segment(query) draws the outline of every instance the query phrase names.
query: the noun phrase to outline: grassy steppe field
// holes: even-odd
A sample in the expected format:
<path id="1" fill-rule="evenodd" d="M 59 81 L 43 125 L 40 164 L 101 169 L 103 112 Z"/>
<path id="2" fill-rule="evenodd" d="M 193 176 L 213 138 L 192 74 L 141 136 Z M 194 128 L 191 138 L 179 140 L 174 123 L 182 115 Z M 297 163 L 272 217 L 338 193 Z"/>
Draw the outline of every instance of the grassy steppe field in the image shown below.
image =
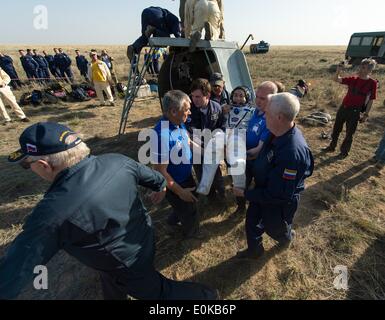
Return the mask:
<path id="1" fill-rule="evenodd" d="M 375 103 L 368 123 L 360 124 L 350 157 L 339 161 L 337 154 L 327 155 L 320 152 L 321 147 L 327 145 L 328 141 L 320 139 L 322 131 L 331 132 L 332 123 L 325 128 L 303 126 L 299 119 L 298 123 L 313 151 L 316 163 L 314 175 L 308 180 L 295 221 L 296 241 L 288 250 L 280 251 L 273 240 L 265 238 L 267 253 L 261 260 L 251 262 L 237 261 L 233 258 L 237 251 L 245 247 L 244 217 L 234 217 L 235 203 L 228 183 L 226 197 L 221 204 L 208 202 L 202 198 L 199 204 L 202 228 L 207 237 L 202 241 L 194 240 L 184 241 L 168 238 L 165 234 L 165 220 L 171 209 L 166 202 L 156 207 L 148 204 L 157 234 L 157 253 L 155 262 L 158 269 L 171 279 L 198 281 L 219 289 L 223 299 L 385 299 L 385 173 L 369 162 L 385 130 L 385 115 L 384 100 L 385 66 L 380 66 L 373 74 L 381 83 L 378 99 Z M 280 80 L 289 90 L 301 77 L 312 83 L 309 95 L 302 100 L 301 118 L 314 111 L 327 111 L 334 117 L 347 88 L 331 81 L 334 65 L 343 60 L 346 47 L 273 47 L 267 55 L 246 55 L 254 85 L 266 80 Z M 64 123 L 83 134 L 93 153 L 119 152 L 136 159 L 140 144 L 137 139 L 140 129 L 152 128 L 161 115 L 159 101 L 156 96 L 135 103 L 130 115 L 126 135 L 118 141 L 117 136 L 123 100 L 118 100 L 115 107 L 93 107 L 94 101 L 82 103 L 65 103 L 36 107 L 28 106 L 23 109 L 33 122 L 50 120 Z M 7 155 L 18 147 L 18 137 L 28 124 L 15 122 L 8 126 L 0 126 L 0 258 L 20 231 L 23 223 L 30 212 L 42 197 L 48 185 L 30 172 L 26 172 L 6 162 Z M 39 292 L 27 287 L 19 298 L 24 299 L 102 299 L 97 273 L 81 265 L 61 251 L 48 265 L 49 273 L 49 291 Z M 126 46 L 112 46 L 106 48 L 115 59 L 118 77 L 122 81 L 126 81 L 129 67 L 125 54 Z M 333 288 L 334 268 L 339 265 L 346 266 L 349 272 L 349 289 L 340 291 Z M 0 51 L 13 56 L 20 76 L 25 77 L 16 53 L 20 46 L 0 46 Z M 64 50 L 74 58 L 74 46 L 63 46 Z M 104 49 L 98 45 L 78 48 L 84 52 L 92 48 Z M 52 46 L 36 46 L 41 50 L 51 50 Z M 16 91 L 17 98 L 21 96 L 22 91 Z M 74 67 L 77 79 L 81 77 Z"/>

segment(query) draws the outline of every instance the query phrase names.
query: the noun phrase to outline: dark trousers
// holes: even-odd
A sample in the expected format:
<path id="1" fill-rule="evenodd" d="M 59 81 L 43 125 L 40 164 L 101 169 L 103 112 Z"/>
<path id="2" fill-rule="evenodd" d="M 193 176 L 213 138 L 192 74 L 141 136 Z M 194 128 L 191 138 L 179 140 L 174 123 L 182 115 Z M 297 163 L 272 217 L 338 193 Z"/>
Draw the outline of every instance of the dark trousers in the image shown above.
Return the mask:
<path id="1" fill-rule="evenodd" d="M 332 135 L 332 141 L 330 145 L 331 148 L 335 149 L 337 145 L 338 139 L 343 129 L 344 124 L 346 123 L 346 135 L 344 140 L 341 146 L 341 153 L 348 154 L 351 148 L 353 140 L 353 135 L 355 134 L 360 118 L 360 114 L 361 108 L 346 108 L 343 106 L 341 106 L 337 113 Z"/>
<path id="2" fill-rule="evenodd" d="M 153 69 L 155 74 L 159 74 L 160 70 L 159 63 L 159 59 L 153 59 Z"/>
<path id="3" fill-rule="evenodd" d="M 55 67 L 51 67 L 49 68 L 52 75 L 56 78 L 61 78 L 61 74 L 59 69 Z"/>
<path id="4" fill-rule="evenodd" d="M 102 283 L 103 296 L 105 300 L 127 300 L 127 295 L 139 300 L 212 300 L 216 299 L 216 292 L 204 285 L 198 283 L 174 281 L 163 276 L 152 267 L 134 272 L 129 271 L 116 273 L 112 272 L 108 273 L 100 272 L 100 276 Z"/>
<path id="5" fill-rule="evenodd" d="M 246 216 L 246 232 L 248 247 L 250 251 L 259 251 L 262 247 L 262 237 L 265 232 L 268 235 L 276 241 L 281 241 L 287 238 L 288 228 L 293 222 L 294 215 L 298 207 L 299 196 L 296 196 L 291 203 L 284 205 L 273 205 L 267 206 L 252 202 L 249 206 Z"/>
<path id="6" fill-rule="evenodd" d="M 61 74 L 62 79 L 70 83 L 72 83 L 74 79 L 73 78 L 73 74 L 71 68 L 72 67 L 67 67 L 69 68 L 62 69 L 60 70 Z"/>
<path id="7" fill-rule="evenodd" d="M 182 225 L 182 231 L 184 236 L 187 237 L 195 234 L 198 230 L 199 226 L 199 222 L 196 203 L 192 203 L 186 202 L 179 198 L 176 194 L 169 190 L 167 190 L 166 194 L 166 198 L 170 204 L 173 209 L 173 212 L 168 219 L 169 224 L 172 221 L 179 221 Z M 179 185 L 183 188 L 195 188 L 196 186 L 195 182 L 192 176 L 185 182 Z"/>
<path id="8" fill-rule="evenodd" d="M 154 12 L 149 7 L 143 10 L 141 17 L 142 34 L 133 44 L 134 49 L 136 54 L 139 54 L 143 47 L 145 47 L 148 43 L 148 39 L 145 35 L 146 28 L 150 25 L 156 27 L 156 29 L 153 34 L 154 37 L 170 37 L 169 31 L 162 29 L 163 24 L 163 20 L 162 13 L 159 11 Z"/>
<path id="9" fill-rule="evenodd" d="M 14 69 L 3 69 L 9 76 L 11 79 L 10 85 L 11 85 L 14 90 L 15 90 L 22 87 L 22 84 L 18 76 L 18 75 Z"/>
<path id="10" fill-rule="evenodd" d="M 22 87 L 22 82 L 18 79 L 14 80 L 11 80 L 10 85 L 12 86 L 13 90 L 16 90 Z"/>
<path id="11" fill-rule="evenodd" d="M 33 81 L 31 80 L 36 80 L 38 77 L 38 70 L 25 70 L 28 80 Z"/>
<path id="12" fill-rule="evenodd" d="M 38 70 L 38 75 L 39 81 L 42 85 L 43 84 L 49 81 L 49 74 L 47 78 L 47 76 L 46 69 L 40 68 Z"/>

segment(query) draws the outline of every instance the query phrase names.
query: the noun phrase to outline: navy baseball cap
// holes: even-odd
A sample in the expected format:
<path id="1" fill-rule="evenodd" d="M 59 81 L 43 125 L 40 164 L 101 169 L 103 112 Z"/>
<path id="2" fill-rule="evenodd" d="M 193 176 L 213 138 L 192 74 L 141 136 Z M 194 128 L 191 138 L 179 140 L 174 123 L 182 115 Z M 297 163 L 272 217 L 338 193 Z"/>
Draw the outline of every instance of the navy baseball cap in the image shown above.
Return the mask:
<path id="1" fill-rule="evenodd" d="M 210 83 L 213 85 L 223 85 L 224 81 L 223 76 L 221 73 L 213 73 L 210 78 Z"/>
<path id="2" fill-rule="evenodd" d="M 18 163 L 30 156 L 41 156 L 53 154 L 65 151 L 78 145 L 82 140 L 78 137 L 72 142 L 69 144 L 65 142 L 67 138 L 72 135 L 77 135 L 72 130 L 65 126 L 57 123 L 49 122 L 40 122 L 28 127 L 22 134 L 19 139 L 19 141 L 21 148 L 8 156 L 8 161 L 14 163 Z"/>

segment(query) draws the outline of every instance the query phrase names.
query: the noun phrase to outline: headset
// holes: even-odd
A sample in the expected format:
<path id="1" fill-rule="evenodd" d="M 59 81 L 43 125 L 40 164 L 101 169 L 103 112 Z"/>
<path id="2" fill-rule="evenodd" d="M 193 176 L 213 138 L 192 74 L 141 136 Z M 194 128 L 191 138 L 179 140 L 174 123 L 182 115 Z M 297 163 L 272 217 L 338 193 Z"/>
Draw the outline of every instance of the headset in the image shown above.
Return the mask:
<path id="1" fill-rule="evenodd" d="M 246 104 L 250 103 L 251 99 L 251 93 L 248 87 L 244 86 L 239 86 L 235 88 L 232 92 L 230 96 L 230 101 L 233 102 L 233 97 L 234 93 L 236 90 L 240 90 L 244 91 L 246 99 L 245 105 Z"/>

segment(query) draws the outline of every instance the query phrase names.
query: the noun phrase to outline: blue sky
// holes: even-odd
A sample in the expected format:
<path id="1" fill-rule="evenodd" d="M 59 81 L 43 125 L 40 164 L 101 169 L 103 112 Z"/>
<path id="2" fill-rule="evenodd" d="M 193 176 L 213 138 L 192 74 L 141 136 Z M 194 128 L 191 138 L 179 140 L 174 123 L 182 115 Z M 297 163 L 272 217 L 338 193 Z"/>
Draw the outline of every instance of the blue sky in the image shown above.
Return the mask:
<path id="1" fill-rule="evenodd" d="M 352 32 L 371 31 L 385 31 L 384 19 L 385 5 L 385 0 L 373 0 L 366 2 L 359 0 L 325 0 L 321 1 L 297 0 L 224 0 L 225 14 L 225 27 L 227 40 L 243 42 L 250 33 L 254 34 L 256 40 L 266 40 L 275 45 L 346 45 Z M 1 44 L 129 44 L 140 34 L 140 16 L 143 9 L 151 5 L 164 7 L 178 16 L 179 1 L 165 0 L 111 0 L 107 1 L 75 0 L 15 0 L 11 1 L 2 1 L 2 19 L 3 30 L 1 36 Z M 36 30 L 33 25 L 35 17 L 33 11 L 36 5 L 45 5 L 48 10 L 48 30 Z"/>

